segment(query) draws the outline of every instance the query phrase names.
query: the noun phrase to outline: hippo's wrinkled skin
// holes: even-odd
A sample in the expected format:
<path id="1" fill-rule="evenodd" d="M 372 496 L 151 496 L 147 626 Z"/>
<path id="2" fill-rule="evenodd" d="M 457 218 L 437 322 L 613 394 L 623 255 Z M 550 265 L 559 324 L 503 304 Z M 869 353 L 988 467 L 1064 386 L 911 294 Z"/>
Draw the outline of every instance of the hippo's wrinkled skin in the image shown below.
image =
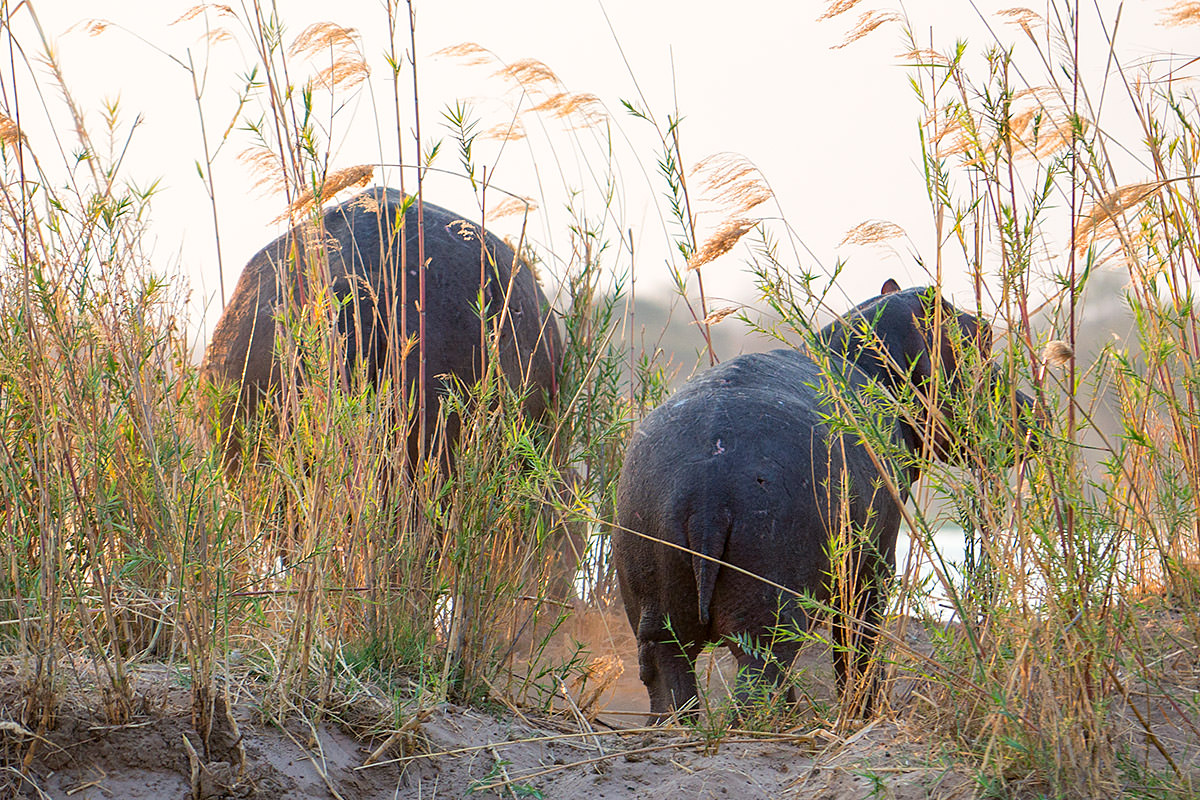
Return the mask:
<path id="1" fill-rule="evenodd" d="M 547 302 L 530 268 L 516 261 L 512 248 L 490 233 L 485 236 L 487 259 L 481 251 L 478 225 L 426 201 L 423 206 L 426 271 L 426 420 L 430 430 L 448 374 L 471 385 L 482 375 L 480 318 L 477 310 L 481 271 L 484 277 L 483 293 L 489 325 L 500 325 L 500 368 L 510 383 L 529 388 L 525 412 L 539 419 L 552 393 L 562 345 Z M 371 381 L 384 366 L 388 350 L 397 355 L 405 338 L 418 335 L 418 208 L 414 201 L 405 214 L 403 233 L 396 228 L 403 195 L 377 186 L 323 212 L 323 232 L 331 289 L 339 299 L 351 298 L 338 317 L 339 333 L 346 338 L 346 353 L 360 362 Z M 309 257 L 317 249 L 315 225 L 300 225 L 266 246 L 248 262 L 216 328 L 206 352 L 204 370 L 209 378 L 241 385 L 236 408 L 225 408 L 221 427 L 228 431 L 234 418 L 252 413 L 263 398 L 279 388 L 280 366 L 272 352 L 281 297 L 279 275 L 300 303 L 308 296 L 301 277 L 307 236 Z M 401 249 L 406 247 L 406 337 L 398 337 L 401 319 Z M 418 381 L 420 348 L 413 346 L 407 356 L 406 375 L 410 388 Z M 409 440 L 410 457 L 416 454 L 418 424 Z M 229 437 L 229 455 L 235 455 L 236 437 Z"/>
<path id="2" fill-rule="evenodd" d="M 827 419 L 846 415 L 848 408 L 872 406 L 901 453 L 920 449 L 920 429 L 897 417 L 895 405 L 878 402 L 879 390 L 863 391 L 873 379 L 898 395 L 906 382 L 919 391 L 930 383 L 934 363 L 929 348 L 940 347 L 940 367 L 957 383 L 954 341 L 975 340 L 984 352 L 991 348 L 988 326 L 946 304 L 930 289 L 901 290 L 889 279 L 881 295 L 857 307 L 819 333 L 817 358 L 789 349 L 734 358 L 692 379 L 643 420 L 633 435 L 620 478 L 617 502 L 619 527 L 613 532 L 613 553 L 626 610 L 638 642 L 640 676 L 649 690 L 652 721 L 696 698 L 695 658 L 706 642 L 729 645 L 742 670 L 738 688 L 743 698 L 755 677 L 777 682 L 796 654 L 797 642 L 773 642 L 771 660 L 743 649 L 729 637 L 745 633 L 767 645 L 772 627 L 789 623 L 806 630 L 809 620 L 790 592 L 677 547 L 702 554 L 852 613 L 834 620 L 835 666 L 842 697 L 867 667 L 885 602 L 884 583 L 893 573 L 901 507 L 885 482 L 891 482 L 904 500 L 917 476 L 915 467 L 898 465 L 883 454 L 884 482 L 868 448 L 851 433 L 832 431 Z M 848 523 L 861 534 L 850 562 L 859 565 L 847 583 L 856 587 L 854 604 L 830 596 L 830 539 Z M 941 336 L 934 336 L 928 311 L 938 301 L 942 309 Z M 842 373 L 835 380 L 846 403 L 832 401 L 830 370 Z M 932 450 L 943 457 L 954 450 L 940 435 Z M 880 358 L 880 343 L 891 358 Z M 854 618 L 867 625 L 845 624 Z"/>

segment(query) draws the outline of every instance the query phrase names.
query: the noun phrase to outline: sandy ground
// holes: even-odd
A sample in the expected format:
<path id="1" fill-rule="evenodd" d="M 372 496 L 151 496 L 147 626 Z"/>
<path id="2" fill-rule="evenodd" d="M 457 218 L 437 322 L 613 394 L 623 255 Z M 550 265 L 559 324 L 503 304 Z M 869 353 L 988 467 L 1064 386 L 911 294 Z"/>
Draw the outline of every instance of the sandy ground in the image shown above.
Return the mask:
<path id="1" fill-rule="evenodd" d="M 55 725 L 23 779 L 16 769 L 25 741 L 0 725 L 5 771 L 0 774 L 0 796 L 79 799 L 224 798 L 382 800 L 386 798 L 565 798 L 569 800 L 603 800 L 607 798 L 892 798 L 896 800 L 979 797 L 978 767 L 965 754 L 949 752 L 945 739 L 923 734 L 912 707 L 922 701 L 901 681 L 891 684 L 892 710 L 876 720 L 835 732 L 833 722 L 818 715 L 833 704 L 828 654 L 815 647 L 804 652 L 797 667 L 805 672 L 811 707 L 789 731 L 775 734 L 730 732 L 707 738 L 702 727 L 643 728 L 646 700 L 626 634 L 616 626 L 607 640 L 609 651 L 592 654 L 612 672 L 624 668 L 597 703 L 578 714 L 566 702 L 552 714 L 499 705 L 486 710 L 445 703 L 420 710 L 402 726 L 380 723 L 386 705 L 373 698 L 347 698 L 338 711 L 314 723 L 295 713 L 284 723 L 270 713 L 269 688 L 248 681 L 228 686 L 234 724 L 222 725 L 206 758 L 189 716 L 190 693 L 177 670 L 149 664 L 137 672 L 139 707 L 128 725 L 108 726 L 84 693 L 64 695 Z M 1170 717 L 1173 703 L 1157 703 L 1154 725 L 1177 761 L 1190 776 L 1200 763 L 1200 737 Z M 701 665 L 713 695 L 719 696 L 732 667 L 721 650 L 713 663 Z M 0 705 L 11 709 L 18 677 L 12 668 L 0 668 Z M 1183 696 L 1196 682 L 1195 659 L 1189 659 L 1170 677 Z M 1129 741 L 1139 741 L 1137 716 L 1118 708 L 1129 721 Z M 612 622 L 594 620 L 577 622 L 569 634 L 597 633 L 583 628 Z M 1148 766 L 1158 756 L 1141 740 Z M 1138 686 L 1139 697 L 1165 688 Z"/>
<path id="2" fill-rule="evenodd" d="M 879 721 L 845 740 L 823 730 L 759 736 L 732 734 L 711 745 L 687 729 L 622 731 L 630 721 L 601 714 L 586 730 L 562 716 L 533 715 L 508 711 L 492 713 L 445 704 L 426 710 L 402 737 L 357 736 L 345 725 L 330 721 L 313 726 L 299 720 L 280 725 L 269 724 L 248 704 L 235 706 L 247 765 L 240 774 L 230 752 L 191 764 L 185 739 L 201 750 L 186 710 L 187 692 L 173 689 L 166 703 L 124 726 L 107 726 L 80 709 L 66 706 L 23 788 L 23 797 L 149 800 L 153 798 L 341 798 L 361 800 L 392 798 L 530 797 L 603 799 L 636 797 L 749 798 L 970 797 L 973 787 L 967 772 L 931 760 L 927 749 L 895 722 Z M 385 748 L 372 766 L 364 766 L 379 747 Z"/>

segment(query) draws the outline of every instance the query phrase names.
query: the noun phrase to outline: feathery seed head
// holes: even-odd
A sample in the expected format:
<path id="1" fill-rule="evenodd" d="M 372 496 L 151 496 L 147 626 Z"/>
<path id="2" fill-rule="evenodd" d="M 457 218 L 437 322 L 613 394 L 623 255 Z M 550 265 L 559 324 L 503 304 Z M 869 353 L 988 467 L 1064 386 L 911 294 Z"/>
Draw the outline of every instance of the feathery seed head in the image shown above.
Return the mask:
<path id="1" fill-rule="evenodd" d="M 730 251 L 739 240 L 758 223 L 744 218 L 735 218 L 728 221 L 710 238 L 706 241 L 688 261 L 687 270 L 696 270 L 719 257 Z"/>
<path id="2" fill-rule="evenodd" d="M 1006 23 L 1019 26 L 1029 37 L 1033 37 L 1032 27 L 1041 27 L 1045 24 L 1043 17 L 1030 9 L 1023 7 L 1015 7 L 997 11 L 995 16 L 1003 18 Z"/>
<path id="3" fill-rule="evenodd" d="M 1097 239 L 1117 237 L 1118 231 L 1117 227 L 1125 213 L 1154 195 L 1162 185 L 1158 182 L 1143 182 L 1120 187 L 1107 195 L 1095 201 L 1086 215 L 1082 215 L 1077 225 L 1076 232 L 1077 251 L 1083 252 Z"/>
<path id="4" fill-rule="evenodd" d="M 563 119 L 572 117 L 581 121 L 584 126 L 592 126 L 604 120 L 608 116 L 602 103 L 596 95 L 588 93 L 570 93 L 565 92 L 552 95 L 544 101 L 532 107 L 530 111 L 536 113 L 550 113 L 554 118 Z"/>
<path id="5" fill-rule="evenodd" d="M 1061 340 L 1050 340 L 1044 347 L 1041 354 L 1041 360 L 1043 364 L 1053 366 L 1062 366 L 1071 360 L 1074 356 L 1074 352 L 1070 345 L 1066 342 Z"/>
<path id="6" fill-rule="evenodd" d="M 773 197 L 773 193 L 763 178 L 759 169 L 748 159 L 736 153 L 718 153 L 699 161 L 692 173 L 700 178 L 705 198 L 718 203 L 731 215 L 740 217 L 756 206 Z"/>
<path id="7" fill-rule="evenodd" d="M 375 169 L 374 165 L 358 165 L 329 173 L 321 184 L 319 192 L 307 189 L 289 205 L 286 211 L 275 220 L 277 222 L 290 217 L 294 218 L 308 213 L 317 201 L 324 202 L 340 192 L 348 188 L 365 186 L 372 179 Z"/>
<path id="8" fill-rule="evenodd" d="M 739 310 L 740 306 L 728 306 L 710 312 L 703 320 L 704 325 L 709 326 L 717 324 L 727 317 L 735 313 Z"/>
<path id="9" fill-rule="evenodd" d="M 364 81 L 370 74 L 369 67 L 359 48 L 357 30 L 326 22 L 321 22 L 308 26 L 294 41 L 289 51 L 293 57 L 328 60 L 329 64 L 318 71 L 309 82 L 314 85 L 328 90 L 339 86 L 352 87 Z"/>
<path id="10" fill-rule="evenodd" d="M 197 17 L 208 12 L 212 12 L 222 16 L 236 17 L 236 14 L 229 5 L 214 3 L 200 3 L 188 9 L 170 24 L 174 25 L 182 23 Z"/>
<path id="11" fill-rule="evenodd" d="M 518 141 L 526 137 L 526 133 L 523 126 L 518 119 L 514 118 L 508 122 L 497 125 L 480 134 L 481 138 L 487 140 L 494 140 L 503 142 L 514 141 Z"/>
<path id="12" fill-rule="evenodd" d="M 6 145 L 15 146 L 21 143 L 24 138 L 23 134 L 15 121 L 0 112 L 0 142 Z"/>
<path id="13" fill-rule="evenodd" d="M 277 154 L 267 146 L 257 145 L 241 152 L 237 158 L 246 165 L 249 173 L 255 178 L 254 188 L 264 190 L 268 192 L 281 192 L 286 184 L 286 174 Z"/>
<path id="14" fill-rule="evenodd" d="M 1195 0 L 1181 0 L 1163 11 L 1159 24 L 1163 26 L 1171 27 L 1200 24 L 1200 3 Z"/>
<path id="15" fill-rule="evenodd" d="M 878 28 L 890 22 L 902 21 L 903 17 L 897 12 L 887 11 L 869 10 L 861 14 L 855 26 L 840 44 L 834 46 L 830 49 L 842 49 L 863 38 Z"/>
<path id="16" fill-rule="evenodd" d="M 465 42 L 447 47 L 435 51 L 434 55 L 454 58 L 459 60 L 467 66 L 479 66 L 495 62 L 496 58 L 489 50 L 473 42 Z"/>
<path id="17" fill-rule="evenodd" d="M 535 59 L 522 59 L 506 66 L 495 72 L 495 75 L 517 83 L 523 88 L 528 89 L 538 88 L 542 84 L 548 83 L 560 88 L 564 85 L 550 67 L 543 62 Z"/>
<path id="18" fill-rule="evenodd" d="M 532 199 L 524 198 L 510 198 L 489 209 L 488 214 L 488 219 L 497 219 L 520 214 L 526 214 L 536 209 L 537 205 Z"/>
<path id="19" fill-rule="evenodd" d="M 868 220 L 861 223 L 850 230 L 839 244 L 839 248 L 848 244 L 861 245 L 872 245 L 881 243 L 888 240 L 904 237 L 905 233 L 901 227 L 891 222 L 880 220 Z"/>
<path id="20" fill-rule="evenodd" d="M 831 0 L 826 9 L 816 20 L 819 21 L 830 19 L 846 12 L 852 9 L 859 4 L 862 0 Z"/>

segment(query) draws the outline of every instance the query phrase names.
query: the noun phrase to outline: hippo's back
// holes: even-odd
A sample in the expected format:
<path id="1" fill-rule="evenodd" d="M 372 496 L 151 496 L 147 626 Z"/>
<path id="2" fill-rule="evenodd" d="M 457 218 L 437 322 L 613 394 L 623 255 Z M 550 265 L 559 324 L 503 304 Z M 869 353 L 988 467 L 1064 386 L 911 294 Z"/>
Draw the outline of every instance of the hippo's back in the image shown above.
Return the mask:
<path id="1" fill-rule="evenodd" d="M 279 385 L 279 367 L 273 353 L 275 331 L 283 290 L 302 303 L 312 294 L 302 265 L 325 256 L 331 291 L 347 304 L 338 320 L 339 332 L 347 338 L 347 351 L 360 356 L 370 376 L 383 366 L 387 352 L 398 353 L 405 340 L 419 335 L 420 262 L 425 258 L 426 407 L 437 409 L 437 395 L 446 385 L 438 376 L 449 375 L 470 383 L 480 377 L 482 359 L 479 299 L 482 293 L 487 318 L 500 326 L 500 364 L 510 383 L 531 386 L 527 409 L 535 418 L 543 414 L 561 352 L 559 335 L 546 300 L 530 267 L 518 261 L 512 249 L 492 233 L 480 234 L 479 224 L 429 202 L 423 204 L 423 231 L 419 238 L 417 202 L 406 203 L 400 192 L 378 186 L 324 211 L 321 225 L 300 224 L 259 251 L 246 266 L 216 328 L 206 353 L 204 369 L 208 377 L 240 385 L 238 412 L 252 414 L 260 399 Z M 420 348 L 411 348 L 405 368 L 410 386 L 418 379 Z"/>

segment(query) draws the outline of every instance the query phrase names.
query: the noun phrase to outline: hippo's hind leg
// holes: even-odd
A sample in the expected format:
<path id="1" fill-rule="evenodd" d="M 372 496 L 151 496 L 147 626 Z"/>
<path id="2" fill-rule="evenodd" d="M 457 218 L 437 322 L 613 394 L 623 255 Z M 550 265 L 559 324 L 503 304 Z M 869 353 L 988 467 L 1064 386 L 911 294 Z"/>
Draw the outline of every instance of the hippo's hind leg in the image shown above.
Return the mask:
<path id="1" fill-rule="evenodd" d="M 868 570 L 863 579 L 853 581 L 856 588 L 855 597 L 837 605 L 850 611 L 839 611 L 831 622 L 834 664 L 839 694 L 844 704 L 851 704 L 851 710 L 861 710 L 867 717 L 872 713 L 879 688 L 878 670 L 872 662 L 882 616 L 885 595 L 880 584 L 880 578 Z"/>
<path id="2" fill-rule="evenodd" d="M 781 615 L 774 627 L 756 636 L 745 634 L 724 641 L 737 661 L 738 669 L 734 693 L 739 715 L 751 705 L 762 702 L 773 705 L 779 697 L 780 688 L 786 687 L 786 699 L 790 703 L 795 701 L 794 689 L 787 680 L 787 675 L 803 641 L 803 633 L 807 628 L 807 619 L 803 611 L 791 616 Z"/>
<path id="3" fill-rule="evenodd" d="M 646 686 L 650 697 L 650 716 L 648 721 L 652 724 L 663 721 L 672 711 L 683 709 L 686 715 L 694 715 L 697 709 L 698 689 L 694 666 L 704 644 L 674 628 L 656 609 L 643 609 L 637 631 L 639 667 L 639 677 Z"/>

